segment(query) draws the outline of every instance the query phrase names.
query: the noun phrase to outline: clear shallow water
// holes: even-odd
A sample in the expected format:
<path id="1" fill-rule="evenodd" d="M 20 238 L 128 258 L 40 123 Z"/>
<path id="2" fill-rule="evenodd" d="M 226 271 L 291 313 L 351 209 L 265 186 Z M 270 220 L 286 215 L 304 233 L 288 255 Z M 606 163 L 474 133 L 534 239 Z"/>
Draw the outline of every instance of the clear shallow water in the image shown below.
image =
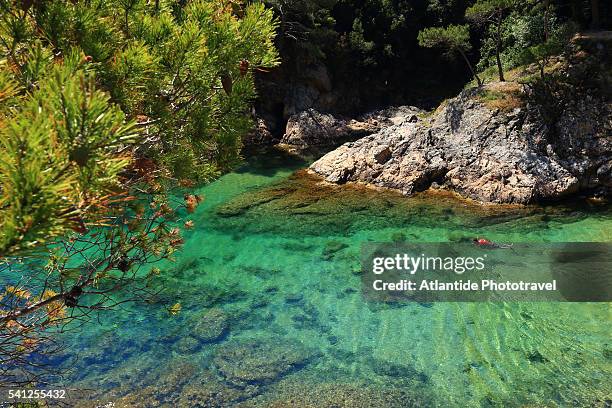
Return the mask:
<path id="1" fill-rule="evenodd" d="M 306 165 L 275 154 L 253 162 L 201 190 L 207 199 L 193 216 L 197 228 L 186 233 L 186 244 L 175 264 L 164 265 L 163 293 L 149 305 L 133 305 L 107 315 L 77 338 L 68 339 L 71 353 L 81 355 L 67 383 L 90 391 L 96 402 L 82 401 L 82 407 L 114 401 L 117 406 L 251 407 L 256 406 L 283 407 L 481 407 L 602 406 L 612 398 L 611 304 L 541 303 L 453 303 L 390 305 L 365 303 L 360 292 L 359 253 L 362 242 L 402 240 L 425 242 L 457 241 L 481 235 L 500 242 L 612 241 L 612 211 L 589 205 L 524 209 L 476 206 L 441 194 L 406 199 L 395 194 L 356 187 L 327 186 L 298 170 Z M 171 317 L 166 308 L 180 301 L 182 313 Z"/>

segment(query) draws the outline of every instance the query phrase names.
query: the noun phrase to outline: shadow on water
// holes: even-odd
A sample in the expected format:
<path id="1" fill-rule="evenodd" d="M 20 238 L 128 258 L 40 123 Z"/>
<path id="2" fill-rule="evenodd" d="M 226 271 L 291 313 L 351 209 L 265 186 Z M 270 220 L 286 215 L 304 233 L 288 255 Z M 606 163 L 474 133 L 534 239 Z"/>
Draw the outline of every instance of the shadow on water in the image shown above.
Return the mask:
<path id="1" fill-rule="evenodd" d="M 263 147 L 254 147 L 243 150 L 244 163 L 237 169 L 234 172 L 238 174 L 253 174 L 262 175 L 268 177 L 272 177 L 277 174 L 280 170 L 296 170 L 307 167 L 314 159 L 307 156 L 302 156 L 295 154 L 274 146 L 267 146 Z"/>

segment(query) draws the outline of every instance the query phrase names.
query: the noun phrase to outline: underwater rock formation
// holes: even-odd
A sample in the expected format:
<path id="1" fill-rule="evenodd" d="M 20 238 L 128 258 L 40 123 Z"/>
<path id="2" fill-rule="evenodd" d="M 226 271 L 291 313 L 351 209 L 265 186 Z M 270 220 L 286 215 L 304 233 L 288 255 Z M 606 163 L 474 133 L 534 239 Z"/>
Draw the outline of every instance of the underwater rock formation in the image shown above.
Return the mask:
<path id="1" fill-rule="evenodd" d="M 200 342 L 192 336 L 185 336 L 187 337 L 182 337 L 178 339 L 174 346 L 176 351 L 182 354 L 190 354 L 196 352 L 200 347 Z"/>
<path id="2" fill-rule="evenodd" d="M 259 390 L 255 387 L 243 389 L 232 387 L 220 381 L 210 374 L 201 376 L 195 381 L 185 386 L 182 390 L 179 398 L 175 405 L 179 408 L 192 408 L 196 407 L 215 408 L 223 408 L 235 406 L 237 402 L 253 396 L 257 394 Z"/>
<path id="3" fill-rule="evenodd" d="M 283 339 L 259 339 L 255 340 L 237 341 L 221 346 L 217 351 L 213 362 L 220 375 L 229 383 L 235 386 L 244 387 L 251 385 L 265 385 L 277 381 L 283 376 L 294 370 L 301 368 L 314 358 L 315 354 L 297 341 L 290 341 Z"/>
<path id="4" fill-rule="evenodd" d="M 580 216 L 572 208 L 558 205 L 553 207 L 525 206 L 483 206 L 473 202 L 463 200 L 448 192 L 438 190 L 416 194 L 410 201 L 396 192 L 371 188 L 358 184 L 343 186 L 323 182 L 320 176 L 300 171 L 287 180 L 264 189 L 246 192 L 215 208 L 216 215 L 214 228 L 228 232 L 244 234 L 267 233 L 291 237 L 320 236 L 324 234 L 339 236 L 349 234 L 362 228 L 405 228 L 406 240 L 415 239 L 409 232 L 417 227 L 435 228 L 443 225 L 449 228 L 476 228 L 516 221 L 516 228 L 523 226 L 530 229 L 547 222 L 552 216 L 563 216 L 566 221 Z M 449 235 L 448 239 L 455 242 L 467 238 L 460 235 Z M 341 256 L 340 252 L 336 254 L 321 252 L 321 256 Z"/>
<path id="5" fill-rule="evenodd" d="M 221 309 L 215 308 L 204 312 L 199 316 L 197 316 L 192 330 L 192 334 L 203 342 L 211 342 L 216 341 L 225 336 L 229 328 L 228 317 Z"/>
<path id="6" fill-rule="evenodd" d="M 324 407 L 347 408 L 404 408 L 432 406 L 432 401 L 423 395 L 416 394 L 416 390 L 391 387 L 374 386 L 360 383 L 316 383 L 287 381 L 280 384 L 272 395 L 249 400 L 238 404 L 236 408 L 284 408 L 288 407 L 297 408 L 320 408 Z"/>

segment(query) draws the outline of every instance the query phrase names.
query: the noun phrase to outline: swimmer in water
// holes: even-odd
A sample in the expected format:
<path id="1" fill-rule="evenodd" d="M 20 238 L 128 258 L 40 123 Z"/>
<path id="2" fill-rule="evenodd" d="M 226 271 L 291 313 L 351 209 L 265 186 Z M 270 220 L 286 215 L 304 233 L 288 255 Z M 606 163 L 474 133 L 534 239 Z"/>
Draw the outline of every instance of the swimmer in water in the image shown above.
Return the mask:
<path id="1" fill-rule="evenodd" d="M 485 238 L 474 238 L 473 241 L 474 244 L 480 247 L 492 249 L 507 249 L 512 248 L 512 244 L 498 244 L 491 241 Z"/>

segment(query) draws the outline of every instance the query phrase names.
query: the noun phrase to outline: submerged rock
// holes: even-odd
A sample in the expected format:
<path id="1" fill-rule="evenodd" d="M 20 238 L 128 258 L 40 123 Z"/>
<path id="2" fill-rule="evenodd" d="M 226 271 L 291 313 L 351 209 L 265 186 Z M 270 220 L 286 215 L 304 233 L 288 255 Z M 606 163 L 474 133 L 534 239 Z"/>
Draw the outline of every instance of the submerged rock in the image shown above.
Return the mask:
<path id="1" fill-rule="evenodd" d="M 215 308 L 209 310 L 198 316 L 192 330 L 192 334 L 204 342 L 211 342 L 216 341 L 225 336 L 229 329 L 229 323 L 227 315 L 221 309 Z"/>
<path id="2" fill-rule="evenodd" d="M 220 375 L 224 377 L 230 384 L 243 387 L 250 385 L 265 385 L 277 381 L 283 376 L 306 365 L 315 355 L 302 344 L 296 341 L 289 341 L 282 339 L 271 339 L 263 339 L 240 341 L 236 341 L 219 348 L 214 358 L 214 364 Z"/>
<path id="3" fill-rule="evenodd" d="M 609 191 L 612 186 L 612 136 L 612 106 L 594 97 L 567 102 L 564 113 L 556 125 L 558 131 L 553 139 L 538 110 L 532 107 L 517 107 L 509 112 L 494 108 L 479 99 L 479 90 L 470 89 L 451 100 L 428 120 L 413 122 L 407 115 L 402 123 L 384 128 L 377 133 L 343 145 L 312 164 L 311 171 L 334 183 L 359 182 L 399 190 L 407 196 L 425 190 L 434 185 L 482 202 L 522 204 L 562 198 L 580 191 L 598 188 Z"/>
<path id="4" fill-rule="evenodd" d="M 549 360 L 542 355 L 538 350 L 528 353 L 527 356 L 528 360 L 533 363 L 545 363 L 549 361 Z"/>
<path id="5" fill-rule="evenodd" d="M 287 381 L 277 386 L 273 395 L 265 395 L 238 404 L 236 408 L 285 408 L 289 407 L 297 408 L 405 408 L 435 406 L 432 398 L 421 390 L 398 388 L 390 386 L 375 386 L 359 383 L 345 383 L 341 382 L 315 383 L 299 381 Z"/>
<path id="6" fill-rule="evenodd" d="M 211 373 L 205 372 L 199 376 L 184 387 L 180 392 L 180 396 L 174 406 L 181 408 L 194 408 L 198 407 L 207 408 L 223 408 L 234 405 L 237 401 L 244 400 L 258 394 L 260 390 L 256 387 L 236 388 L 231 386 L 220 380 Z"/>
<path id="7" fill-rule="evenodd" d="M 111 391 L 100 383 L 87 387 L 97 390 L 93 397 L 97 403 L 91 400 L 83 403 L 83 405 L 76 404 L 76 407 L 89 408 L 95 406 L 103 406 L 108 401 L 114 401 L 114 407 L 129 408 L 149 408 L 156 407 L 177 406 L 177 401 L 183 387 L 194 378 L 198 376 L 198 366 L 188 357 L 180 357 L 163 364 L 159 364 L 159 358 L 150 366 L 145 367 L 121 366 L 121 369 L 126 371 L 125 375 L 116 378 L 117 384 Z"/>
<path id="8" fill-rule="evenodd" d="M 176 351 L 182 354 L 191 354 L 197 351 L 200 347 L 200 342 L 192 336 L 185 336 L 187 337 L 182 337 L 175 343 L 174 347 Z"/>
<path id="9" fill-rule="evenodd" d="M 368 363 L 377 375 L 388 377 L 408 379 L 412 379 L 426 384 L 429 380 L 427 375 L 417 370 L 411 365 L 398 364 L 385 360 L 373 358 L 368 358 Z"/>
<path id="10" fill-rule="evenodd" d="M 322 252 L 322 258 L 325 260 L 329 260 L 333 259 L 334 255 L 338 252 L 348 247 L 348 244 L 338 241 L 330 241 L 325 244 L 325 245 Z"/>
<path id="11" fill-rule="evenodd" d="M 274 234 L 288 238 L 329 236 L 340 237 L 364 229 L 389 229 L 405 231 L 407 240 L 419 240 L 421 228 L 443 228 L 447 230 L 478 228 L 511 222 L 515 231 L 533 231 L 535 225 L 541 228 L 551 220 L 558 219 L 567 222 L 585 216 L 574 206 L 557 205 L 553 207 L 489 205 L 484 206 L 472 201 L 466 201 L 447 191 L 430 191 L 416 194 L 409 200 L 396 192 L 377 189 L 354 183 L 340 186 L 326 182 L 315 174 L 299 171 L 289 178 L 267 188 L 250 191 L 235 197 L 216 209 L 217 217 L 211 220 L 215 229 L 228 233 L 253 234 Z M 313 251 L 306 248 L 294 248 L 308 256 L 323 255 L 321 249 Z M 339 258 L 351 253 L 345 250 L 332 255 Z M 549 220 L 543 221 L 542 216 L 547 216 Z M 470 240 L 472 236 L 460 238 Z M 234 213 L 241 213 L 237 218 Z"/>
<path id="12" fill-rule="evenodd" d="M 296 305 L 303 304 L 304 300 L 304 296 L 303 293 L 291 293 L 286 296 L 285 297 L 285 303 L 287 304 L 291 304 Z"/>

